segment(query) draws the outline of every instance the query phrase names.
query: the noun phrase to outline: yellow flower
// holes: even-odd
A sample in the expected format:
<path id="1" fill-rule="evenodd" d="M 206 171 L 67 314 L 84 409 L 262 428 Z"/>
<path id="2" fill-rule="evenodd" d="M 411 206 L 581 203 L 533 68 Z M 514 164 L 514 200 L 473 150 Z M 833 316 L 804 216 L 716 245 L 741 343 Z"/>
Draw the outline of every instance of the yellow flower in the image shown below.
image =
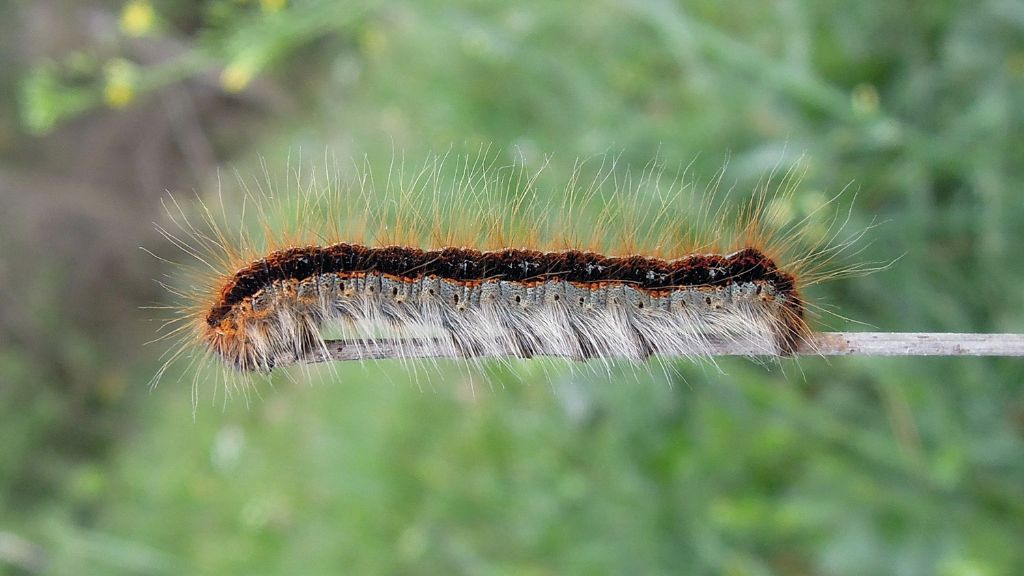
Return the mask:
<path id="1" fill-rule="evenodd" d="M 147 34 L 153 27 L 155 20 L 155 12 L 152 6 L 148 0 L 133 0 L 124 5 L 121 13 L 120 22 L 121 29 L 126 35 L 138 37 Z"/>
<path id="2" fill-rule="evenodd" d="M 128 85 L 122 84 L 108 84 L 104 89 L 104 101 L 112 108 L 123 108 L 130 104 L 134 99 L 135 93 L 134 88 Z"/>
<path id="3" fill-rule="evenodd" d="M 109 62 L 104 68 L 104 74 L 105 82 L 103 92 L 104 102 L 112 108 L 123 108 L 130 104 L 135 98 L 138 72 L 134 64 L 124 59 L 116 59 Z"/>
<path id="4" fill-rule="evenodd" d="M 277 12 L 283 9 L 287 4 L 287 0 L 260 0 L 261 7 L 263 11 L 272 13 L 273 12 Z"/>
<path id="5" fill-rule="evenodd" d="M 220 75 L 220 83 L 223 89 L 228 92 L 235 93 L 239 92 L 245 89 L 253 79 L 256 71 L 254 67 L 248 63 L 244 62 L 236 62 L 227 66 Z"/>
<path id="6" fill-rule="evenodd" d="M 387 49 L 388 39 L 385 33 L 381 29 L 371 25 L 365 29 L 359 40 L 363 51 L 367 54 L 371 56 L 379 55 Z"/>

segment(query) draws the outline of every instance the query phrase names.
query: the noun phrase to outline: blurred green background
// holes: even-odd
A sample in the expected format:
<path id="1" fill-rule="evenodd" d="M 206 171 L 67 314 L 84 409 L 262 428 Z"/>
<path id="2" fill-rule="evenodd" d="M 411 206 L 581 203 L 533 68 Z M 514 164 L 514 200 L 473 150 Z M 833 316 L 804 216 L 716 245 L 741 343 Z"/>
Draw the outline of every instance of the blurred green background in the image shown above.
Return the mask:
<path id="1" fill-rule="evenodd" d="M 472 392 L 457 370 L 443 369 L 421 388 L 395 363 L 340 367 L 338 377 L 277 379 L 249 403 L 201 404 L 194 420 L 188 386 L 170 379 L 149 391 L 161 346 L 140 346 L 157 328 L 144 306 L 168 301 L 155 280 L 171 271 L 137 247 L 168 253 L 150 222 L 164 221 L 160 201 L 167 189 L 181 195 L 235 187 L 233 173 L 258 174 L 259 154 L 280 174 L 289 152 L 363 154 L 385 169 L 394 148 L 417 160 L 432 151 L 491 142 L 509 161 L 517 148 L 530 162 L 552 152 L 551 173 L 566 174 L 577 157 L 621 151 L 623 162 L 641 166 L 657 155 L 709 177 L 730 157 L 725 183 L 747 191 L 769 170 L 807 154 L 810 168 L 799 195 L 833 194 L 852 182 L 859 192 L 851 225 L 881 221 L 858 260 L 899 262 L 886 271 L 821 286 L 811 297 L 841 314 L 886 331 L 1024 331 L 1024 3 L 1017 1 L 614 0 L 497 2 L 270 0 L 9 0 L 0 4 L 0 573 L 23 574 L 817 574 L 990 575 L 1024 573 L 1024 363 L 1006 359 L 804 359 L 770 371 L 745 361 L 722 360 L 723 372 L 680 364 L 677 375 L 581 374 L 532 363 L 489 370 Z M 864 329 L 862 325 L 831 318 L 832 329 Z"/>

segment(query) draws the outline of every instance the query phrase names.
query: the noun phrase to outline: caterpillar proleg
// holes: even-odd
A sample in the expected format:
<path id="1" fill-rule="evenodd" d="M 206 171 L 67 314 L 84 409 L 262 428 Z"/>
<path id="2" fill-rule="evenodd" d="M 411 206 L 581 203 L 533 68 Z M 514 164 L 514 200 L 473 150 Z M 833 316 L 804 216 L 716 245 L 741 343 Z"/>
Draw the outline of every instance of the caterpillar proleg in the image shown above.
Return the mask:
<path id="1" fill-rule="evenodd" d="M 167 337 L 179 337 L 180 345 L 168 352 L 168 363 L 183 357 L 221 362 L 230 372 L 265 373 L 283 365 L 304 363 L 336 335 L 369 342 L 379 338 L 430 346 L 429 355 L 461 358 L 559 356 L 581 361 L 621 358 L 641 364 L 653 356 L 710 357 L 710 342 L 740 342 L 764 356 L 786 356 L 808 336 L 808 308 L 801 289 L 836 273 L 832 261 L 860 236 L 839 237 L 846 222 L 827 198 L 795 215 L 793 196 L 802 175 L 799 167 L 768 174 L 748 199 L 733 206 L 718 197 L 722 173 L 705 189 L 688 182 L 685 168 L 669 174 L 662 162 L 653 162 L 635 173 L 610 157 L 576 163 L 564 185 L 543 180 L 545 163 L 532 170 L 521 157 L 505 166 L 492 154 L 434 156 L 410 171 L 397 160 L 383 177 L 375 177 L 364 162 L 343 171 L 335 161 L 327 171 L 291 170 L 283 187 L 267 175 L 246 188 L 241 201 L 228 205 L 221 193 L 212 200 L 197 198 L 194 208 L 173 198 L 166 204 L 171 224 L 157 229 L 190 260 L 182 266 L 194 280 L 187 287 L 169 286 L 180 301 L 166 327 Z"/>

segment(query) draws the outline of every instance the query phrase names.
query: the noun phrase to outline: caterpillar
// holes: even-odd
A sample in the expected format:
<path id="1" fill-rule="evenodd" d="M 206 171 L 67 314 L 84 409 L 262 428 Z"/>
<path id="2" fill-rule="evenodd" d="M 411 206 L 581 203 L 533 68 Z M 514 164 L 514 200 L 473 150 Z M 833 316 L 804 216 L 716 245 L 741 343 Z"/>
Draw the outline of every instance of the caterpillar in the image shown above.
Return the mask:
<path id="1" fill-rule="evenodd" d="M 275 190 L 268 168 L 254 186 L 244 183 L 241 206 L 229 210 L 222 193 L 214 201 L 196 197 L 195 213 L 172 196 L 165 206 L 171 226 L 156 224 L 161 235 L 188 257 L 177 265 L 192 281 L 186 286 L 165 285 L 177 298 L 162 337 L 178 339 L 155 380 L 176 360 L 213 361 L 240 375 L 268 373 L 277 367 L 305 362 L 323 350 L 333 333 L 361 341 L 426 342 L 433 355 L 461 358 L 559 356 L 578 361 L 624 358 L 636 363 L 663 356 L 710 357 L 712 342 L 740 342 L 764 356 L 786 356 L 809 335 L 809 308 L 802 291 L 806 286 L 859 268 L 834 269 L 832 262 L 864 233 L 839 238 L 850 217 L 826 210 L 835 198 L 825 200 L 795 219 L 790 214 L 802 169 L 769 172 L 746 202 L 732 206 L 718 198 L 723 169 L 704 191 L 686 180 L 687 166 L 670 175 L 662 161 L 651 162 L 636 174 L 612 157 L 575 163 L 564 186 L 542 183 L 548 161 L 531 170 L 521 155 L 505 166 L 494 153 L 437 155 L 410 171 L 394 159 L 380 187 L 367 163 L 353 163 L 344 176 L 337 162 L 325 161 L 325 172 L 288 168 L 288 180 Z M 246 226 L 253 213 L 259 226 Z"/>

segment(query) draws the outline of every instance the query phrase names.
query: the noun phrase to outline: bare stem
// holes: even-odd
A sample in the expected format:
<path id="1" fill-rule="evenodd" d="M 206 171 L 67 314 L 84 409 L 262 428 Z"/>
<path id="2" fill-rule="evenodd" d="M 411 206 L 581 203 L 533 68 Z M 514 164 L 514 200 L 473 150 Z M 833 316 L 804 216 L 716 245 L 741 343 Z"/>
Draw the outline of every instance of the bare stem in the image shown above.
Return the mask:
<path id="1" fill-rule="evenodd" d="M 825 332 L 812 334 L 797 350 L 796 355 L 821 356 L 844 356 L 848 355 L 873 356 L 1024 356 L 1024 334 L 907 333 L 863 332 Z M 326 342 L 326 349 L 299 361 L 304 363 L 399 358 L 430 358 L 453 357 L 431 341 L 410 339 L 396 340 L 331 340 Z M 692 355 L 707 355 L 764 356 L 765 350 L 748 343 L 718 342 L 711 340 L 701 349 L 694 348 Z M 282 366 L 290 362 L 278 362 Z"/>

